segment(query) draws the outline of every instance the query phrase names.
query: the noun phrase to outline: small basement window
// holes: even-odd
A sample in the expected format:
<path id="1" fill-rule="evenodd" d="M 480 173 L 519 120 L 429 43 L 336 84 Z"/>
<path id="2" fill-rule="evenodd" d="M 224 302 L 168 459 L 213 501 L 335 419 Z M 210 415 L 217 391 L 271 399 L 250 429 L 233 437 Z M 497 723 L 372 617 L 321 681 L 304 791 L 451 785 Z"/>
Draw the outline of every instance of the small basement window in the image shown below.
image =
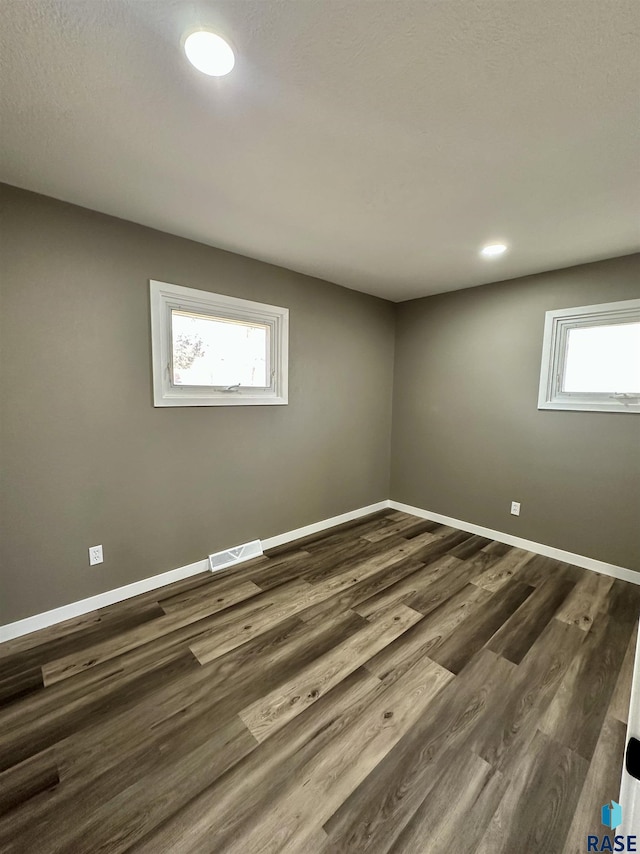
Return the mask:
<path id="1" fill-rule="evenodd" d="M 640 413 L 640 299 L 605 304 L 550 311 L 546 312 L 538 409 L 581 410 Z"/>
<path id="2" fill-rule="evenodd" d="M 150 281 L 154 400 L 154 406 L 265 405 L 286 404 L 288 383 L 288 309 L 156 281 Z"/>

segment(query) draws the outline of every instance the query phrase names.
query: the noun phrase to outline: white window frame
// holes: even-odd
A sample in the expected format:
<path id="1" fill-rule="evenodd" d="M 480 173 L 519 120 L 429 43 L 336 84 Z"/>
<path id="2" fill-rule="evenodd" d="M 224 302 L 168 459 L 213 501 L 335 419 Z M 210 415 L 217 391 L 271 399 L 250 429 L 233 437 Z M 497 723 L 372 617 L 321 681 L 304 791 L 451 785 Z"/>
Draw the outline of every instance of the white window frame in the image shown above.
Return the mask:
<path id="1" fill-rule="evenodd" d="M 158 281 L 150 280 L 152 351 L 154 407 L 189 406 L 287 405 L 288 401 L 288 309 Z M 171 332 L 172 310 L 181 310 L 270 326 L 270 386 L 266 388 L 240 387 L 211 387 L 174 385 L 172 381 L 172 337 Z"/>
<path id="2" fill-rule="evenodd" d="M 640 321 L 640 299 L 555 310 L 546 312 L 545 320 L 538 404 L 538 409 L 572 410 L 640 413 L 640 396 L 611 393 L 572 393 L 562 391 L 566 358 L 568 334 L 571 329 Z"/>

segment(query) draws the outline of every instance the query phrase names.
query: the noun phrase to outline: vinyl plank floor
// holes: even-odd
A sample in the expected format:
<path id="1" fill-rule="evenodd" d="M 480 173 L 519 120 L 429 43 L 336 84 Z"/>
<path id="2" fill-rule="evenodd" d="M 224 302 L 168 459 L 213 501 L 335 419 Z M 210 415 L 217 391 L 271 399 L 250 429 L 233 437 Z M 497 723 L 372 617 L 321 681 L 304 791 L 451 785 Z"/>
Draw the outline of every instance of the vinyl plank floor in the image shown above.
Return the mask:
<path id="1" fill-rule="evenodd" d="M 386 510 L 279 547 L 237 568 L 196 576 L 0 646 L 0 849 L 15 854 L 164 854 L 399 852 L 406 854 L 526 854 L 537 849 L 556 854 L 578 854 L 586 834 L 597 827 L 599 805 L 618 795 L 640 607 L 640 587 L 397 511 Z"/>
<path id="2" fill-rule="evenodd" d="M 538 731 L 532 743 L 530 753 L 514 781 L 515 786 L 507 791 L 490 824 L 485 836 L 478 846 L 478 854 L 526 854 L 537 851 L 553 852 L 562 851 L 562 845 L 568 834 L 576 807 L 588 772 L 588 762 L 574 752 L 562 746 Z"/>
<path id="3" fill-rule="evenodd" d="M 481 648 L 514 619 L 513 615 L 525 610 L 523 605 L 534 589 L 518 582 L 502 588 L 487 601 L 482 608 L 478 609 L 463 622 L 456 631 L 434 649 L 431 656 L 443 666 L 455 673 L 459 673 L 465 665 Z"/>
<path id="4" fill-rule="evenodd" d="M 552 578 L 535 588 L 533 592 L 500 627 L 490 642 L 490 648 L 517 664 L 521 662 L 523 658 L 559 608 L 565 601 L 575 586 L 570 579 Z"/>

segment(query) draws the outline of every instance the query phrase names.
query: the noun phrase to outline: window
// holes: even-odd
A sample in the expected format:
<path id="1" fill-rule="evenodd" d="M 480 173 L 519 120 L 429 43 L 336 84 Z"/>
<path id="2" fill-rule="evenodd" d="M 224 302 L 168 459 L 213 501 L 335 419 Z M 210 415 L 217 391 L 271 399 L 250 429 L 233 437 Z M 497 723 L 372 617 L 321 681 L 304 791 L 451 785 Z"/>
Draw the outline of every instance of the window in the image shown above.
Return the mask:
<path id="1" fill-rule="evenodd" d="M 154 406 L 265 405 L 287 403 L 288 368 L 288 309 L 160 282 L 150 281 L 154 396 Z"/>
<path id="2" fill-rule="evenodd" d="M 640 412 L 640 299 L 605 304 L 552 311 L 546 313 L 538 408 L 547 409 Z"/>

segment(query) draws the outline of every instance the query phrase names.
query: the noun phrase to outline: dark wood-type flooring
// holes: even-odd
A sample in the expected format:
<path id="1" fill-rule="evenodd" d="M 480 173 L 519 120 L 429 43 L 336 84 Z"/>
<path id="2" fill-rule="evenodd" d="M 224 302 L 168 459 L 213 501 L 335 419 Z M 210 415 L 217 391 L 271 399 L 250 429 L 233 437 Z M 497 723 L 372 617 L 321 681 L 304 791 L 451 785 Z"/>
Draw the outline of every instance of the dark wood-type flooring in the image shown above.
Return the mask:
<path id="1" fill-rule="evenodd" d="M 599 806 L 618 796 L 640 600 L 639 587 L 389 509 L 284 547 L 222 574 L 204 574 L 0 646 L 0 851 L 33 854 L 252 852 L 400 852 L 474 854 L 576 854 L 585 850 L 585 834 L 599 832 Z"/>

